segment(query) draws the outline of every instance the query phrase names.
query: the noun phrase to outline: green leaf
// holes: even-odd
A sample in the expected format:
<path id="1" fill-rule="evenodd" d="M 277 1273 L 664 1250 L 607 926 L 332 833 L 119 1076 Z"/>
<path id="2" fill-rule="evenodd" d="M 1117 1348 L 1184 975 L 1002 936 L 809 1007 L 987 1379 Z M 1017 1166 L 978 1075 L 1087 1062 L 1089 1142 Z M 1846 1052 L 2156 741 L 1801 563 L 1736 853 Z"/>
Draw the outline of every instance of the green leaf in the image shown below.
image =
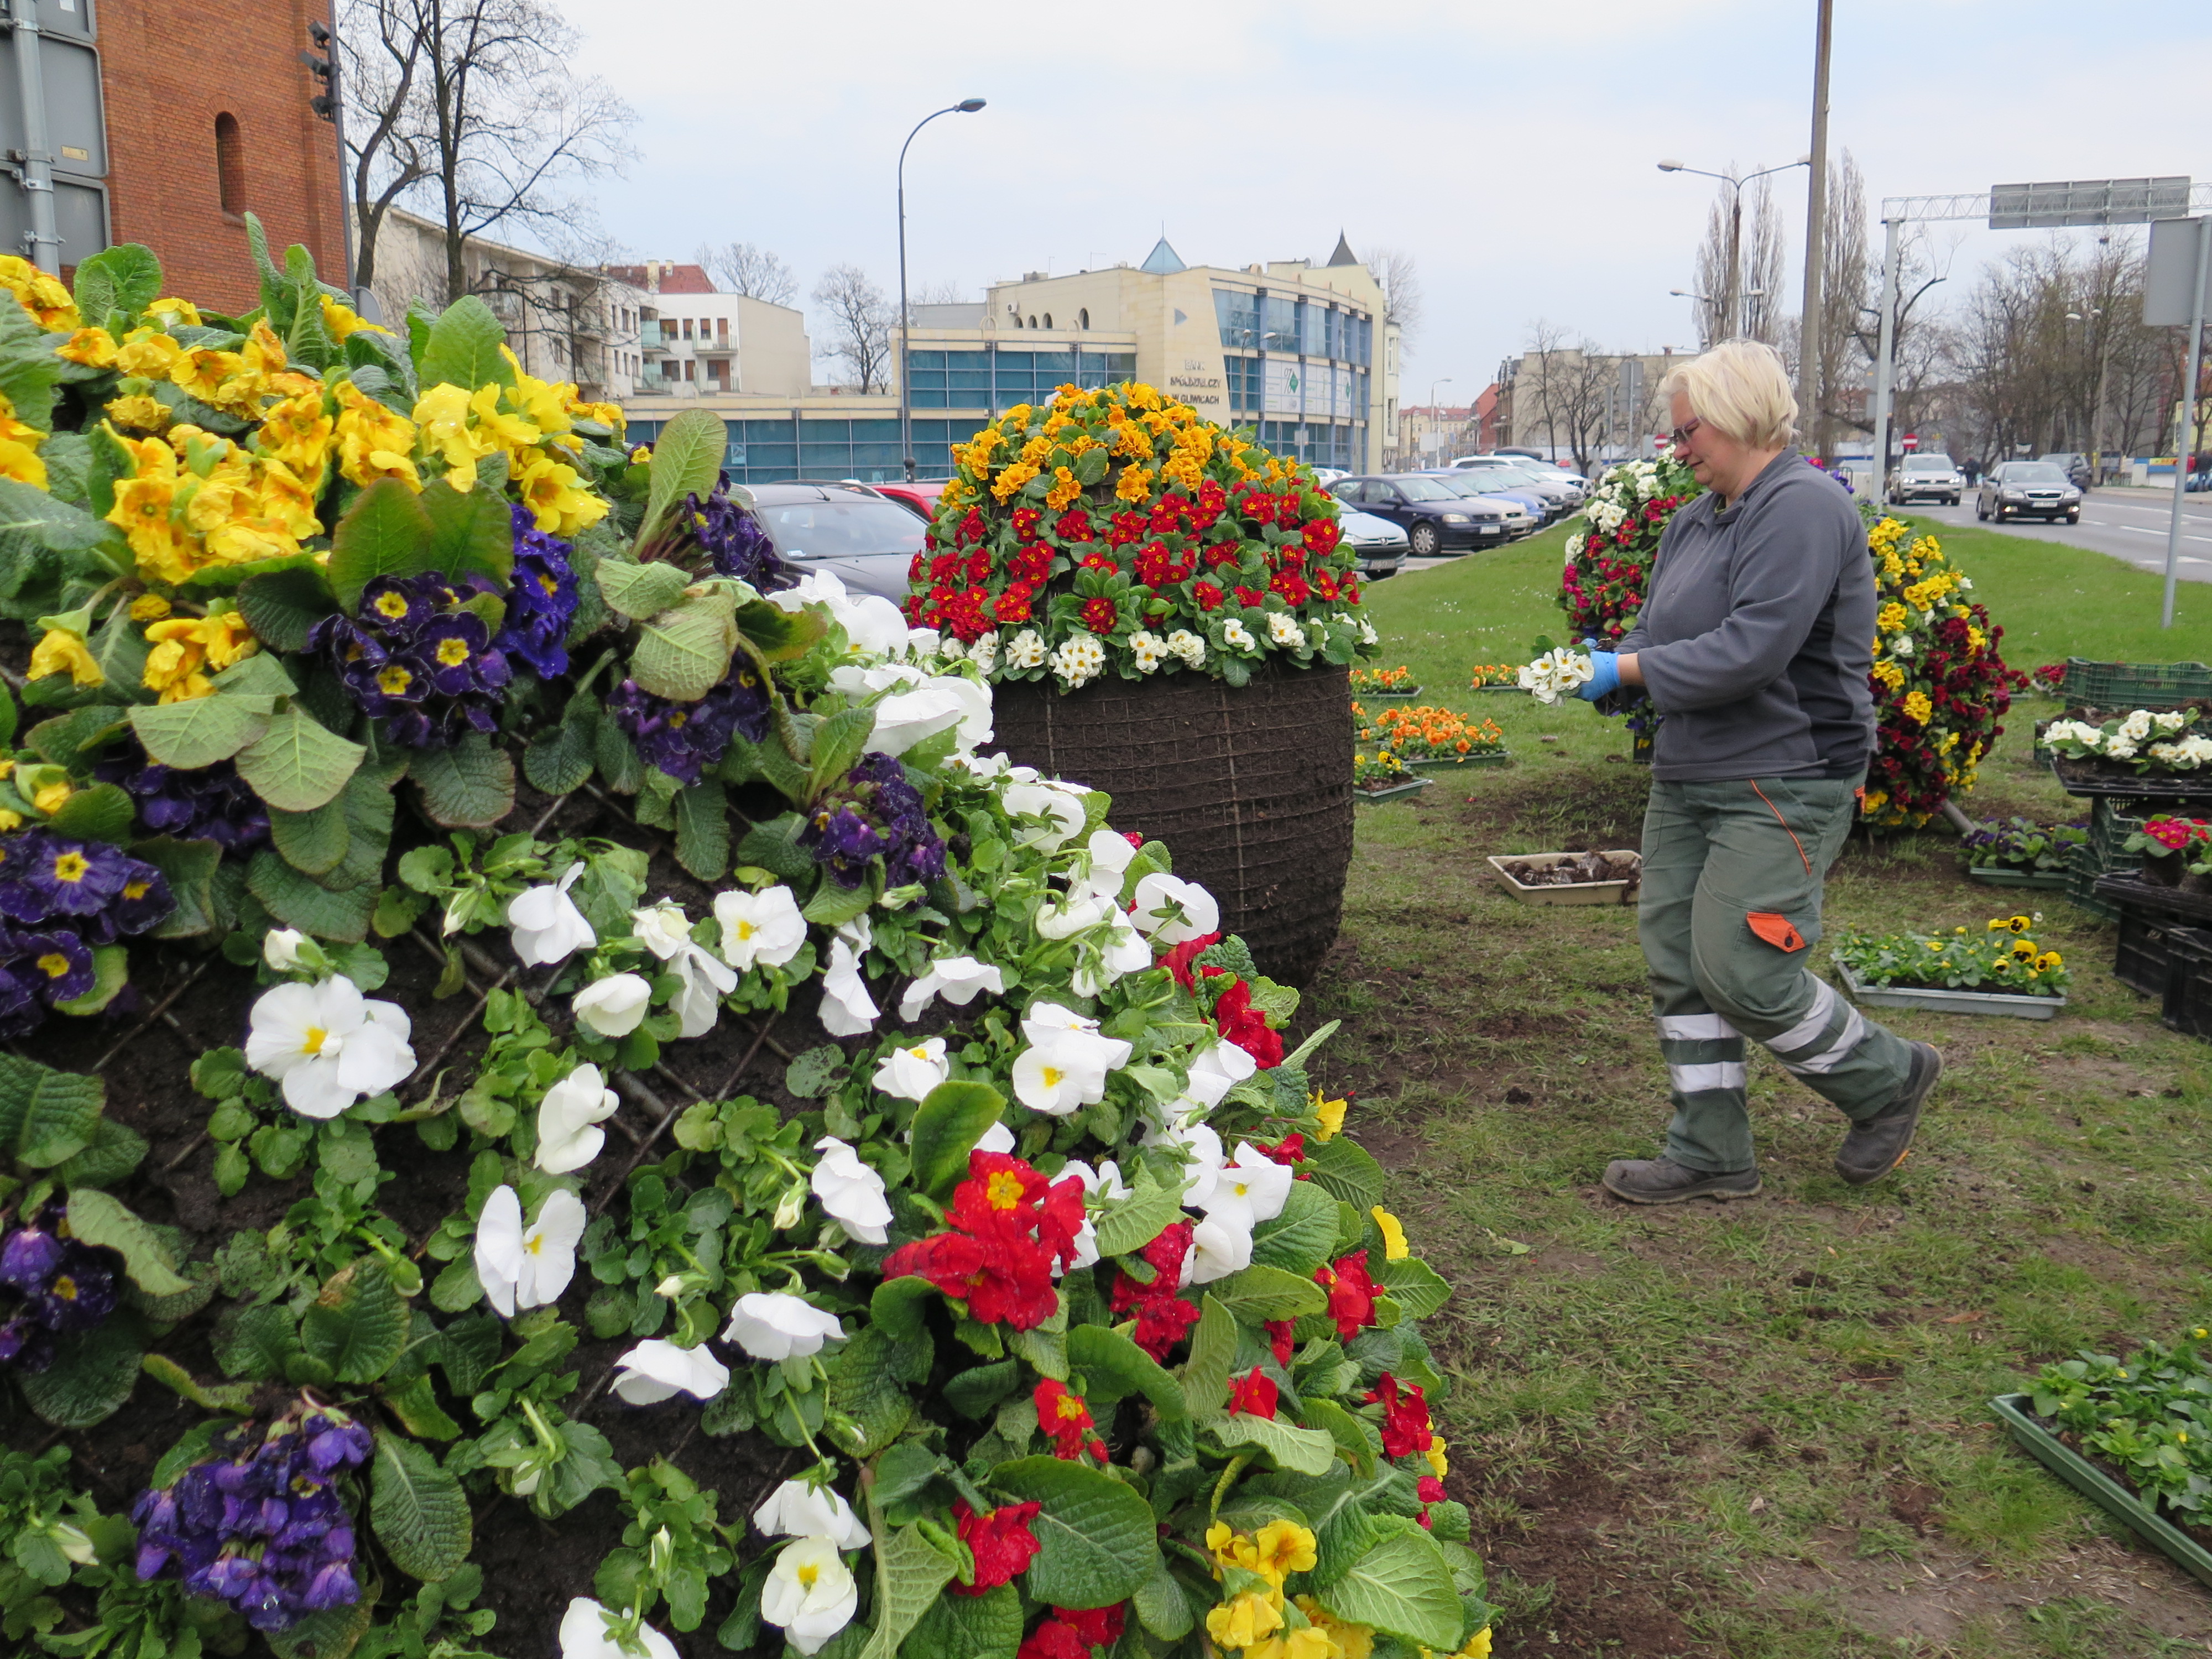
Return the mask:
<path id="1" fill-rule="evenodd" d="M 435 1582 L 447 1578 L 466 1561 L 472 1540 L 468 1502 L 458 1480 L 442 1467 L 428 1449 L 378 1428 L 372 1478 L 370 1520 L 378 1539 L 400 1571 L 419 1580 Z"/>
<path id="2" fill-rule="evenodd" d="M 717 482 L 727 451 L 728 432 L 721 417 L 705 410 L 683 410 L 668 422 L 652 447 L 651 474 L 646 513 L 638 539 L 644 542 L 683 501 L 687 495 L 708 495 Z"/>
<path id="3" fill-rule="evenodd" d="M 314 568 L 295 568 L 251 577 L 240 585 L 236 594 L 237 606 L 257 637 L 272 651 L 296 653 L 306 650 L 312 629 L 337 609 L 324 574 Z"/>
<path id="4" fill-rule="evenodd" d="M 1363 1213 L 1383 1200 L 1387 1179 L 1376 1161 L 1355 1142 L 1341 1133 L 1325 1142 L 1310 1143 L 1306 1149 L 1306 1164 L 1315 1181 L 1337 1200 L 1352 1204 Z"/>
<path id="5" fill-rule="evenodd" d="M 683 788 L 674 799 L 673 810 L 676 824 L 676 858 L 680 866 L 699 881 L 716 883 L 729 867 L 731 838 L 728 826 L 726 798 L 723 786 L 711 778 Z"/>
<path id="6" fill-rule="evenodd" d="M 826 635 L 828 625 L 822 615 L 810 609 L 788 612 L 763 599 L 746 603 L 738 609 L 735 617 L 741 633 L 756 648 L 763 662 L 773 663 L 793 659 L 803 655 Z"/>
<path id="7" fill-rule="evenodd" d="M 1317 1592 L 1322 1606 L 1340 1620 L 1370 1626 L 1409 1642 L 1448 1650 L 1460 1641 L 1462 1610 L 1440 1547 L 1417 1529 L 1388 1535 L 1360 1558 L 1343 1577 Z"/>
<path id="8" fill-rule="evenodd" d="M 424 487 L 418 499 L 433 526 L 431 567 L 455 577 L 473 574 L 487 576 L 504 590 L 511 580 L 514 556 L 514 537 L 510 507 L 503 494 L 479 480 L 477 489 L 465 493 L 457 490 L 447 478 L 437 478 Z"/>
<path id="9" fill-rule="evenodd" d="M 593 1425 L 569 1421 L 557 1425 L 555 1431 L 563 1443 L 563 1455 L 548 1469 L 531 1502 L 534 1511 L 547 1516 L 557 1516 L 578 1505 L 597 1490 L 623 1491 L 623 1468 L 605 1436 Z"/>
<path id="10" fill-rule="evenodd" d="M 294 1318 L 283 1306 L 270 1304 L 237 1309 L 217 1321 L 212 1349 L 216 1361 L 227 1376 L 262 1381 L 283 1379 L 300 1351 Z"/>
<path id="11" fill-rule="evenodd" d="M 1375 1276 L 1377 1281 L 1401 1306 L 1407 1319 L 1420 1319 L 1441 1307 L 1452 1293 L 1449 1283 L 1418 1258 L 1407 1257 L 1394 1261 L 1384 1260 Z"/>
<path id="12" fill-rule="evenodd" d="M 378 889 L 369 884 L 337 893 L 289 866 L 276 853 L 265 850 L 255 854 L 247 871 L 246 887 L 278 923 L 313 934 L 319 939 L 336 943 L 357 944 L 366 940 L 378 897 Z"/>
<path id="13" fill-rule="evenodd" d="M 221 695 L 277 697 L 295 696 L 300 689 L 280 657 L 270 652 L 258 652 L 245 657 L 212 678 Z"/>
<path id="14" fill-rule="evenodd" d="M 1207 1425 L 1208 1431 L 1226 1450 L 1248 1445 L 1267 1455 L 1278 1467 L 1310 1475 L 1324 1474 L 1337 1457 L 1335 1441 L 1327 1431 L 1304 1428 L 1246 1413 L 1229 1413 Z"/>
<path id="15" fill-rule="evenodd" d="M 1339 1213 L 1336 1201 L 1315 1182 L 1293 1182 L 1282 1214 L 1255 1229 L 1253 1261 L 1309 1279 L 1328 1258 L 1338 1233 Z"/>
<path id="16" fill-rule="evenodd" d="M 1014 1659 L 1022 1638 L 1022 1615 L 1019 1595 L 1012 1583 L 1002 1583 L 979 1596 L 949 1594 L 936 1597 L 908 1636 L 901 1650 L 904 1659 Z"/>
<path id="17" fill-rule="evenodd" d="M 912 1341 L 921 1336 L 926 1329 L 925 1313 L 930 1298 L 936 1294 L 934 1286 L 917 1274 L 880 1280 L 872 1295 L 870 1308 L 871 1328 L 884 1330 L 896 1341 Z"/>
<path id="18" fill-rule="evenodd" d="M 58 1012 L 79 1017 L 95 1015 L 105 1010 L 129 982 L 128 951 L 121 944 L 94 946 L 94 981 L 91 988 L 78 997 L 53 1005 Z"/>
<path id="19" fill-rule="evenodd" d="M 374 1621 L 375 1608 L 367 1600 L 311 1613 L 285 1630 L 265 1632 L 264 1638 L 276 1659 L 349 1659 Z"/>
<path id="20" fill-rule="evenodd" d="M 471 732 L 450 749 L 419 750 L 410 763 L 410 775 L 422 792 L 425 810 L 434 822 L 449 828 L 484 828 L 495 824 L 513 808 L 515 793 L 515 772 L 512 757 L 483 733 Z"/>
<path id="21" fill-rule="evenodd" d="M 387 1389 L 383 1395 L 384 1401 L 411 1437 L 418 1439 L 450 1440 L 460 1435 L 460 1427 L 438 1404 L 434 1383 L 426 1371 L 398 1389 Z"/>
<path id="22" fill-rule="evenodd" d="M 956 1576 L 956 1563 L 922 1534 L 918 1527 L 909 1524 L 877 1539 L 875 1548 L 878 1589 L 873 1608 L 874 1631 L 860 1659 L 892 1659 L 904 1638 L 939 1597 L 939 1590 Z"/>
<path id="23" fill-rule="evenodd" d="M 597 707 L 589 696 L 573 696 L 558 725 L 540 730 L 523 753 L 522 768 L 532 786 L 550 795 L 569 794 L 590 779 L 593 768 L 599 725 Z"/>
<path id="24" fill-rule="evenodd" d="M 328 870 L 315 873 L 316 882 L 331 892 L 350 899 L 358 887 L 374 890 L 381 878 L 390 843 L 397 805 L 392 788 L 404 763 L 388 763 L 381 766 L 356 771 L 334 807 L 342 808 L 348 835 L 347 848 L 340 860 Z M 364 991 L 378 988 L 350 973 Z"/>
<path id="25" fill-rule="evenodd" d="M 954 1410 L 973 1420 L 980 1421 L 1012 1393 L 1020 1382 L 1020 1368 L 1015 1360 L 1007 1359 L 972 1367 L 950 1376 L 944 1387 L 944 1399 Z M 886 1283 L 918 1283 L 927 1286 L 927 1282 L 915 1276 Z"/>
<path id="26" fill-rule="evenodd" d="M 335 527 L 326 569 L 332 592 L 349 613 L 356 608 L 366 586 L 380 577 L 405 577 L 433 568 L 434 528 L 416 491 L 400 478 L 376 478 L 360 492 Z"/>
<path id="27" fill-rule="evenodd" d="M 842 781 L 865 750 L 875 722 L 875 710 L 866 708 L 844 709 L 822 720 L 814 729 L 810 761 L 811 785 L 809 795 L 818 796 L 823 791 Z"/>
<path id="28" fill-rule="evenodd" d="M 111 311 L 121 311 L 135 319 L 152 301 L 161 296 L 163 280 L 161 264 L 150 249 L 137 243 L 112 246 L 79 262 L 74 278 L 74 295 L 78 310 L 87 325 L 99 325 Z"/>
<path id="29" fill-rule="evenodd" d="M 1078 1323 L 1066 1333 L 1067 1358 L 1071 1368 L 1083 1376 L 1088 1397 L 1103 1403 L 1142 1393 L 1164 1420 L 1180 1421 L 1188 1416 L 1182 1384 L 1125 1334 L 1109 1326 Z"/>
<path id="30" fill-rule="evenodd" d="M 680 566 L 658 562 L 641 564 L 605 558 L 596 567 L 595 576 L 608 608 L 629 619 L 642 621 L 658 615 L 676 603 L 692 580 Z"/>
<path id="31" fill-rule="evenodd" d="M 150 1353 L 144 1355 L 140 1364 L 144 1374 L 166 1385 L 186 1401 L 206 1410 L 244 1413 L 250 1412 L 255 1389 L 251 1383 L 202 1384 L 182 1366 L 164 1356 Z"/>
<path id="32" fill-rule="evenodd" d="M 1290 1319 L 1322 1311 L 1327 1307 L 1327 1294 L 1316 1282 L 1274 1267 L 1255 1265 L 1213 1285 L 1210 1293 L 1219 1299 L 1242 1323 L 1255 1327 L 1267 1322 Z"/>
<path id="33" fill-rule="evenodd" d="M 143 1346 L 142 1325 L 135 1315 L 120 1310 L 89 1331 L 58 1336 L 52 1362 L 43 1372 L 13 1371 L 17 1383 L 32 1411 L 46 1422 L 60 1428 L 88 1428 L 112 1414 L 128 1401 L 139 1375 Z"/>
<path id="34" fill-rule="evenodd" d="M 11 574 L 0 575 L 0 589 L 12 593 L 35 566 L 46 562 L 49 555 L 88 553 L 105 541 L 112 527 L 84 509 L 65 502 L 31 485 L 0 477 L 0 570 L 13 570 Z"/>
<path id="35" fill-rule="evenodd" d="M 141 1288 L 155 1296 L 170 1296 L 192 1288 L 177 1272 L 167 1251 L 148 1224 L 107 1193 L 93 1188 L 71 1192 L 65 1212 L 70 1230 L 85 1244 L 113 1249 L 123 1256 L 129 1278 Z"/>
<path id="36" fill-rule="evenodd" d="M 366 754 L 362 746 L 332 733 L 297 707 L 289 707 L 273 716 L 265 732 L 235 757 L 239 774 L 269 806 L 291 811 L 309 811 L 336 798 Z"/>
<path id="37" fill-rule="evenodd" d="M 381 1376 L 405 1346 L 410 1321 L 408 1310 L 380 1258 L 364 1255 L 332 1274 L 301 1319 L 301 1346 L 307 1356 L 328 1366 L 340 1382 L 366 1383 Z"/>
<path id="38" fill-rule="evenodd" d="M 1146 1186 L 1140 1181 L 1127 1198 L 1113 1202 L 1098 1212 L 1094 1223 L 1101 1256 L 1123 1255 L 1142 1249 L 1183 1214 L 1180 1186 Z"/>
<path id="39" fill-rule="evenodd" d="M 864 881 L 857 888 L 846 888 L 825 877 L 800 911 L 805 920 L 828 928 L 836 928 L 860 915 L 873 902 L 875 895 L 873 883 Z"/>
<path id="40" fill-rule="evenodd" d="M 1163 1557 L 1151 1578 L 1136 1593 L 1133 1604 L 1137 1618 L 1147 1632 L 1164 1641 L 1176 1642 L 1192 1630 L 1197 1619 L 1188 1599 Z"/>
<path id="41" fill-rule="evenodd" d="M 913 1123 L 912 1181 L 917 1189 L 933 1197 L 945 1197 L 968 1172 L 969 1154 L 984 1133 L 1000 1120 L 1005 1102 L 996 1090 L 983 1083 L 949 1080 L 933 1090 L 919 1106 Z"/>
<path id="42" fill-rule="evenodd" d="M 54 1169 L 53 1175 L 72 1193 L 82 1188 L 110 1186 L 124 1180 L 135 1171 L 149 1150 L 145 1139 L 125 1125 L 102 1118 L 95 1121 L 89 1143 Z"/>
<path id="43" fill-rule="evenodd" d="M 302 813 L 270 811 L 271 841 L 279 854 L 294 868 L 309 875 L 322 875 L 334 869 L 345 859 L 351 838 L 346 814 L 346 796 L 343 794 L 312 811 Z"/>
<path id="44" fill-rule="evenodd" d="M 0 1152 L 11 1152 L 17 1161 L 39 1170 L 61 1164 L 91 1143 L 104 1105 L 104 1085 L 97 1077 L 61 1073 L 34 1061 L 0 1053 Z"/>
<path id="45" fill-rule="evenodd" d="M 855 1335 L 839 1356 L 827 1390 L 830 1408 L 852 1420 L 849 1427 L 833 1422 L 830 1434 L 846 1452 L 857 1456 L 868 1456 L 889 1445 L 912 1415 L 914 1401 L 896 1379 L 898 1360 L 891 1337 L 872 1325 Z"/>
<path id="46" fill-rule="evenodd" d="M 230 757 L 265 733 L 274 704 L 270 697 L 217 694 L 167 704 L 134 705 L 128 711 L 129 722 L 151 759 L 165 765 L 185 770 L 197 769 Z"/>
<path id="47" fill-rule="evenodd" d="M 1149 1504 L 1133 1487 L 1099 1470 L 1041 1455 L 1001 1465 L 993 1471 L 989 1484 L 1017 1500 L 1042 1504 L 1030 1528 L 1041 1547 L 1024 1576 L 1025 1591 L 1036 1601 L 1075 1607 L 1105 1607 L 1126 1599 L 1149 1581 L 1159 1561 L 1155 1519 Z"/>
<path id="48" fill-rule="evenodd" d="M 80 841 L 99 841 L 119 844 L 127 837 L 136 812 L 132 799 L 120 786 L 112 783 L 100 783 L 75 791 L 52 815 L 49 826 L 58 834 Z"/>
<path id="49" fill-rule="evenodd" d="M 690 598 L 641 624 L 631 665 L 632 678 L 644 690 L 677 702 L 693 702 L 702 698 L 726 675 L 735 646 L 734 602 L 726 593 L 716 592 Z"/>
<path id="50" fill-rule="evenodd" d="M 514 372 L 499 349 L 506 343 L 504 330 L 495 313 L 481 298 L 469 294 L 453 302 L 432 322 L 416 362 L 419 382 L 425 392 L 444 383 L 472 392 L 486 385 L 515 386 Z"/>
<path id="51" fill-rule="evenodd" d="M 1229 1377 L 1237 1349 L 1237 1327 L 1233 1315 L 1212 1294 L 1203 1297 L 1201 1316 L 1194 1329 L 1191 1352 L 1181 1372 L 1185 1401 L 1191 1416 L 1200 1424 L 1210 1424 L 1221 1417 L 1228 1392 Z"/>
<path id="52" fill-rule="evenodd" d="M 1307 1428 L 1326 1431 L 1349 1458 L 1363 1479 L 1373 1477 L 1377 1447 L 1361 1421 L 1334 1400 L 1310 1397 L 1304 1401 L 1302 1413 Z"/>

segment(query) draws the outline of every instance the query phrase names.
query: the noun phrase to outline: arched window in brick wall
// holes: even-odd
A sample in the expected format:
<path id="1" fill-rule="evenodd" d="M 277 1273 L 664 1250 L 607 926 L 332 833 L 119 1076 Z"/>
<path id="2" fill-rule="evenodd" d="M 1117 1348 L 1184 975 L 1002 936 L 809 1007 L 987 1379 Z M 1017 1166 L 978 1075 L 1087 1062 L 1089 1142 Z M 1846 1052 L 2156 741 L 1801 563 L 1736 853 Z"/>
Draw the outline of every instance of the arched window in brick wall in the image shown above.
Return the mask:
<path id="1" fill-rule="evenodd" d="M 215 125 L 216 155 L 221 209 L 228 215 L 243 215 L 246 207 L 246 166 L 239 122 L 234 114 L 225 111 L 216 116 Z"/>

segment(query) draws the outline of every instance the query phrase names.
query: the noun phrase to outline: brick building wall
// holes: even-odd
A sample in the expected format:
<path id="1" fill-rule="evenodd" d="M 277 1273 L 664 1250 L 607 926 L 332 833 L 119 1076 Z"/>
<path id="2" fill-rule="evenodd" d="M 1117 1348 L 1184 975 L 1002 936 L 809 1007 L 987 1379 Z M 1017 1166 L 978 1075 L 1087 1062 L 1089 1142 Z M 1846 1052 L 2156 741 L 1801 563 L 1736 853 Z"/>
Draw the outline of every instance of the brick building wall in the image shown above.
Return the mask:
<path id="1" fill-rule="evenodd" d="M 167 291 L 234 313 L 258 304 L 258 288 L 242 215 L 249 210 L 260 218 L 276 259 L 292 242 L 309 248 L 325 280 L 345 287 L 342 179 L 334 127 L 314 114 L 308 101 L 322 89 L 299 55 L 309 45 L 308 23 L 331 21 L 330 0 L 204 0 L 185 11 L 146 0 L 100 0 L 99 40 L 111 163 L 110 209 L 113 240 L 143 242 L 163 262 Z M 225 116 L 224 138 L 219 160 L 218 121 Z"/>

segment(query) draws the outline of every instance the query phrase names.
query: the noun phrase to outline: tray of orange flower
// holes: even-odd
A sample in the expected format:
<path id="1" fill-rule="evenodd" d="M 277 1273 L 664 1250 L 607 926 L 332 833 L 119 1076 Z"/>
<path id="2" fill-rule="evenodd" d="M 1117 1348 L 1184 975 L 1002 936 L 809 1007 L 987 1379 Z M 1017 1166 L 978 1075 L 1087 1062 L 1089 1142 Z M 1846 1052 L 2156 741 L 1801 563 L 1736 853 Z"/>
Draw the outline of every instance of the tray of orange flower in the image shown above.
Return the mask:
<path id="1" fill-rule="evenodd" d="M 1409 708 L 1384 708 L 1358 728 L 1360 740 L 1394 752 L 1407 767 L 1421 769 L 1504 763 L 1510 759 L 1502 731 L 1494 721 L 1484 719 L 1471 720 L 1442 708 L 1418 704 Z"/>

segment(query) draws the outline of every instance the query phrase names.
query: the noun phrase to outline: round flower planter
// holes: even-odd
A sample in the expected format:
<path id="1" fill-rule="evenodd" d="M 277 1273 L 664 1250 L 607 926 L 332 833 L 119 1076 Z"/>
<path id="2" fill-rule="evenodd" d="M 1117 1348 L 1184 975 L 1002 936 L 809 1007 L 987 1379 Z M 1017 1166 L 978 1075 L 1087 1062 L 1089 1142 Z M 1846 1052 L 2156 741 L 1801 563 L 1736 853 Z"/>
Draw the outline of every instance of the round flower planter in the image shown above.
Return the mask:
<path id="1" fill-rule="evenodd" d="M 1280 668 L 1271 664 L 1242 688 L 1185 673 L 1139 680 L 1103 679 L 1069 695 L 1046 683 L 1010 682 L 994 687 L 996 742 L 1015 761 L 1109 793 L 1115 823 L 1167 841 L 1176 853 L 1176 873 L 1204 884 L 1219 902 L 1223 931 L 1243 934 L 1264 974 L 1290 985 L 1307 983 L 1336 938 L 1352 841 L 1353 732 L 1344 716 L 1351 696 L 1346 670 Z"/>

